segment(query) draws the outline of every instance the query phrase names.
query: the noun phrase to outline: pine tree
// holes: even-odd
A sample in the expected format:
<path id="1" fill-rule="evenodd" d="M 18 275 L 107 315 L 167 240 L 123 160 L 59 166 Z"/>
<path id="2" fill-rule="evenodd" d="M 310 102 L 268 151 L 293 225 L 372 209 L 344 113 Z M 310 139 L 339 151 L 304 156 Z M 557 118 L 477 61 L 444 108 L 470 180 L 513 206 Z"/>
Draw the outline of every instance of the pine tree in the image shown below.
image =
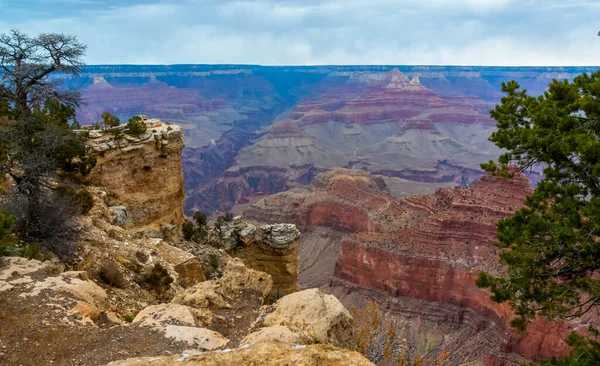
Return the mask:
<path id="1" fill-rule="evenodd" d="M 489 139 L 507 152 L 499 158 L 499 164 L 490 162 L 481 167 L 494 174 L 511 176 L 511 166 L 517 166 L 520 171 L 537 168 L 543 169 L 544 178 L 525 202 L 525 206 L 512 216 L 498 223 L 498 247 L 505 249 L 500 253 L 500 262 L 506 266 L 508 272 L 499 278 L 482 272 L 476 284 L 492 291 L 492 299 L 498 302 L 509 301 L 518 317 L 512 321 L 512 325 L 523 330 L 536 315 L 551 318 L 573 319 L 597 308 L 600 303 L 600 278 L 594 275 L 600 268 L 600 72 L 578 76 L 572 82 L 553 80 L 544 94 L 538 97 L 529 96 L 514 80 L 501 86 L 506 94 L 490 115 L 498 122 L 498 129 Z M 575 357 L 582 349 L 581 345 L 591 346 L 580 336 L 572 335 L 569 340 L 574 346 Z"/>

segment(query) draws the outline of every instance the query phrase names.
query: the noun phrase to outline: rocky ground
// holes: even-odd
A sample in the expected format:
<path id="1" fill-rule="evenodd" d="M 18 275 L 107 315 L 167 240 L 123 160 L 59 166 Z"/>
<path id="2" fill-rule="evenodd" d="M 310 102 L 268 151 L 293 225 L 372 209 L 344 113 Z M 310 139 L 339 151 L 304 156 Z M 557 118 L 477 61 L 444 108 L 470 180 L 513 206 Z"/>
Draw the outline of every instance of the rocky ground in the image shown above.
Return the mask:
<path id="1" fill-rule="evenodd" d="M 311 346 L 315 343 L 349 347 L 352 330 L 352 317 L 338 300 L 315 289 L 298 292 L 298 232 L 294 225 L 253 225 L 238 218 L 216 230 L 209 230 L 204 244 L 185 241 L 170 231 L 162 232 L 137 228 L 125 229 L 122 208 L 109 207 L 104 190 L 90 187 L 96 204 L 89 214 L 79 219 L 79 259 L 69 265 L 53 259 L 44 262 L 15 257 L 0 259 L 0 365 L 101 365 L 133 357 L 135 364 L 154 362 L 158 357 L 166 364 L 175 364 L 181 358 L 196 364 L 227 365 L 239 356 L 238 364 L 285 364 L 293 359 L 308 365 L 369 364 L 360 354 L 331 347 Z M 146 281 L 158 264 L 163 268 L 162 277 L 172 279 L 160 293 Z M 108 282 L 104 270 L 108 264 L 116 271 L 118 281 Z"/>

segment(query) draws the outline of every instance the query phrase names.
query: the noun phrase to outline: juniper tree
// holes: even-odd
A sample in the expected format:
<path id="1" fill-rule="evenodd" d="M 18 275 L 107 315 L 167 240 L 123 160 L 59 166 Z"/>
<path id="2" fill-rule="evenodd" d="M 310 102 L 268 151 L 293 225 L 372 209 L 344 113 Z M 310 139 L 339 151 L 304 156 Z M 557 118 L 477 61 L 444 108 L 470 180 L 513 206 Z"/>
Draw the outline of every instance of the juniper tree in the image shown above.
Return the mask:
<path id="1" fill-rule="evenodd" d="M 36 37 L 30 37 L 17 30 L 12 30 L 8 33 L 0 35 L 0 100 L 8 100 L 14 109 L 14 117 L 18 119 L 25 118 L 35 109 L 40 109 L 47 100 L 55 100 L 65 105 L 72 106 L 77 106 L 80 100 L 79 93 L 61 88 L 60 81 L 52 80 L 49 75 L 58 72 L 69 75 L 77 75 L 83 65 L 82 58 L 87 47 L 78 41 L 77 37 L 70 35 L 51 33 L 40 34 Z"/>
<path id="2" fill-rule="evenodd" d="M 7 34 L 0 35 L 0 103 L 4 120 L 0 125 L 0 172 L 10 175 L 16 184 L 16 189 L 4 200 L 4 205 L 15 216 L 15 230 L 22 240 L 39 242 L 43 247 L 65 256 L 72 248 L 68 248 L 65 235 L 71 232 L 74 226 L 72 219 L 78 210 L 76 203 L 54 192 L 60 184 L 58 172 L 86 175 L 93 168 L 96 159 L 87 155 L 84 143 L 70 128 L 76 124 L 75 109 L 79 104 L 80 98 L 79 93 L 62 88 L 60 82 L 51 78 L 53 72 L 76 76 L 83 64 L 81 59 L 86 48 L 74 36 L 59 34 L 43 34 L 32 38 L 14 29 Z"/>
<path id="3" fill-rule="evenodd" d="M 107 111 L 104 111 L 101 116 L 102 120 L 102 122 L 106 128 L 110 129 L 110 128 L 119 126 L 120 124 L 120 119 Z"/>
<path id="4" fill-rule="evenodd" d="M 535 316 L 572 319 L 597 310 L 600 303 L 600 278 L 596 275 L 600 265 L 600 72 L 577 76 L 572 82 L 553 80 L 544 94 L 537 97 L 530 96 L 514 81 L 501 85 L 505 95 L 490 115 L 498 122 L 496 130 L 489 139 L 507 152 L 499 157 L 498 164 L 491 162 L 481 165 L 484 169 L 495 174 L 510 175 L 509 166 L 516 165 L 522 171 L 535 167 L 543 168 L 544 177 L 525 201 L 525 206 L 512 216 L 498 222 L 498 246 L 504 249 L 500 255 L 500 262 L 506 266 L 507 274 L 497 277 L 482 272 L 476 284 L 492 291 L 492 299 L 498 302 L 509 302 L 518 317 L 511 322 L 513 326 L 524 330 Z M 572 336 L 568 341 L 575 345 L 583 343 L 582 337 Z"/>

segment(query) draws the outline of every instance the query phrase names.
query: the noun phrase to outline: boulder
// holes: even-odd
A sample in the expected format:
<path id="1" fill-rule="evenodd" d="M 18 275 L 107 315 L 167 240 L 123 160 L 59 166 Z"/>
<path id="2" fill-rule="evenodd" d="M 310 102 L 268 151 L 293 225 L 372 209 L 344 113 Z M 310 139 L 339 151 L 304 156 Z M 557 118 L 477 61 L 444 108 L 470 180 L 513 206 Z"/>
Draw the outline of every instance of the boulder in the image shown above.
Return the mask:
<path id="1" fill-rule="evenodd" d="M 263 225 L 258 227 L 243 220 L 239 216 L 234 218 L 233 222 L 222 225 L 221 230 L 211 230 L 208 234 L 208 241 L 214 247 L 223 249 L 232 256 L 241 258 L 248 267 L 270 274 L 274 283 L 270 297 L 276 298 L 299 290 L 298 280 L 299 272 L 299 266 L 298 245 L 300 233 L 294 224 L 285 224 Z"/>
<path id="2" fill-rule="evenodd" d="M 205 325 L 210 322 L 210 315 L 200 310 L 177 304 L 160 304 L 146 307 L 136 315 L 132 323 L 142 326 L 149 326 L 162 331 L 166 331 L 166 326 L 171 325 L 192 326 L 192 327 Z"/>
<path id="3" fill-rule="evenodd" d="M 103 136 L 103 131 L 101 130 L 89 130 L 88 135 L 89 138 L 94 139 L 99 138 Z"/>
<path id="4" fill-rule="evenodd" d="M 246 336 L 241 342 L 242 345 L 252 343 L 274 341 L 280 342 L 292 345 L 301 344 L 307 341 L 306 339 L 296 332 L 294 332 L 287 327 L 278 325 L 263 328 Z"/>
<path id="5" fill-rule="evenodd" d="M 222 277 L 214 280 L 202 282 L 175 296 L 172 303 L 190 306 L 197 308 L 217 309 L 232 308 L 225 298 L 234 296 L 244 291 L 252 291 L 260 293 L 264 301 L 270 292 L 273 283 L 270 275 L 247 268 L 240 259 L 235 258 L 230 260 L 224 270 Z"/>
<path id="6" fill-rule="evenodd" d="M 197 257 L 195 257 L 183 262 L 178 264 L 174 266 L 174 270 L 178 275 L 178 279 L 177 283 L 182 287 L 187 288 L 195 285 L 201 282 L 207 281 L 206 279 L 199 261 Z"/>
<path id="7" fill-rule="evenodd" d="M 277 301 L 270 309 L 266 308 L 266 312 L 270 312 L 264 317 L 263 325 L 268 326 L 282 325 L 316 340 L 321 343 L 329 343 L 341 346 L 347 346 L 351 340 L 353 320 L 348 311 L 335 296 L 322 293 L 319 289 L 309 289 L 285 296 Z"/>
<path id="8" fill-rule="evenodd" d="M 53 264 L 43 263 L 39 261 L 16 257 L 3 259 L 6 263 L 0 268 L 0 296 L 5 296 L 3 292 L 11 290 L 11 296 L 17 296 L 38 303 L 42 297 L 46 298 L 41 304 L 52 307 L 57 315 L 56 319 L 61 323 L 73 324 L 68 315 L 78 315 L 82 317 L 76 321 L 85 324 L 91 324 L 100 314 L 110 312 L 111 308 L 106 292 L 100 287 L 89 279 L 86 272 L 77 271 L 63 272 L 57 275 L 51 275 Z"/>
<path id="9" fill-rule="evenodd" d="M 126 207 L 124 206 L 110 206 L 109 209 L 110 215 L 112 219 L 112 224 L 117 226 L 124 227 L 127 225 L 128 221 L 128 212 Z"/>
<path id="10" fill-rule="evenodd" d="M 329 345 L 318 344 L 305 346 L 293 346 L 279 342 L 262 342 L 254 344 L 247 345 L 231 350 L 227 349 L 222 351 L 206 352 L 195 354 L 186 354 L 167 357 L 149 357 L 143 358 L 137 357 L 126 360 L 113 362 L 113 366 L 135 366 L 140 365 L 167 366 L 184 364 L 190 366 L 211 365 L 215 366 L 246 365 L 277 366 L 283 365 L 304 366 L 371 366 L 375 365 L 357 352 L 339 348 Z"/>
<path id="11" fill-rule="evenodd" d="M 205 328 L 201 328 L 185 326 L 169 325 L 166 328 L 165 336 L 174 340 L 188 343 L 188 345 L 198 348 L 199 350 L 206 351 L 215 350 L 226 346 L 229 341 L 219 333 Z"/>
<path id="12" fill-rule="evenodd" d="M 221 289 L 226 293 L 234 293 L 243 290 L 248 290 L 255 291 L 262 294 L 263 299 L 266 299 L 272 289 L 273 283 L 271 276 L 266 273 L 247 268 L 241 259 L 235 258 L 228 263 L 220 280 Z"/>

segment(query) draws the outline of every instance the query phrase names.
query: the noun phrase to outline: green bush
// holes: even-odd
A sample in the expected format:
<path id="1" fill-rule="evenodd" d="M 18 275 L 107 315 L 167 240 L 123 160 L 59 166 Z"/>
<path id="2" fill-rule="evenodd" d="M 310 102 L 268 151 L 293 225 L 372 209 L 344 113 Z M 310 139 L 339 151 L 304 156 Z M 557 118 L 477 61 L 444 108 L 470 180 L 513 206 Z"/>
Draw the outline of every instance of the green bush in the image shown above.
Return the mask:
<path id="1" fill-rule="evenodd" d="M 143 277 L 143 281 L 150 289 L 154 290 L 157 295 L 161 295 L 170 288 L 170 284 L 175 280 L 170 276 L 166 268 L 165 268 L 160 264 L 158 263 L 154 265 L 151 271 L 147 272 Z"/>
<path id="2" fill-rule="evenodd" d="M 133 135 L 138 137 L 146 132 L 147 128 L 146 124 L 145 123 L 142 119 L 142 118 L 138 116 L 134 116 L 128 120 L 127 127 L 129 134 Z"/>
<path id="3" fill-rule="evenodd" d="M 60 195 L 70 198 L 75 204 L 79 210 L 83 214 L 87 214 L 92 209 L 94 205 L 94 201 L 92 193 L 85 189 L 76 190 L 69 187 L 64 186 L 57 188 Z"/>
<path id="4" fill-rule="evenodd" d="M 193 237 L 196 231 L 196 229 L 194 225 L 191 221 L 187 220 L 186 220 L 182 226 L 182 234 L 185 240 L 190 241 Z"/>
<path id="5" fill-rule="evenodd" d="M 198 225 L 199 230 L 202 230 L 202 228 L 206 227 L 207 222 L 207 218 L 205 214 L 200 211 L 196 211 L 193 216 L 194 222 L 195 220 L 197 227 Z"/>
<path id="6" fill-rule="evenodd" d="M 81 209 L 83 214 L 87 214 L 93 207 L 94 205 L 94 201 L 93 196 L 89 191 L 85 189 L 82 189 L 75 193 L 74 198 L 76 202 Z"/>
<path id="7" fill-rule="evenodd" d="M 14 217 L 9 212 L 2 210 L 0 210 L 0 243 L 9 235 L 13 226 L 15 222 Z"/>
<path id="8" fill-rule="evenodd" d="M 14 240 L 10 234 L 15 222 L 13 215 L 6 211 L 0 211 L 0 257 L 4 256 L 8 256 L 19 255 L 16 251 L 15 244 Z"/>
<path id="9" fill-rule="evenodd" d="M 103 121 L 102 122 L 106 128 L 108 128 L 115 127 L 120 125 L 120 121 L 119 118 L 106 111 L 104 111 L 101 116 Z"/>
<path id="10" fill-rule="evenodd" d="M 120 128 L 111 128 L 109 131 L 113 136 L 115 139 L 119 140 L 125 137 L 122 129 Z"/>

